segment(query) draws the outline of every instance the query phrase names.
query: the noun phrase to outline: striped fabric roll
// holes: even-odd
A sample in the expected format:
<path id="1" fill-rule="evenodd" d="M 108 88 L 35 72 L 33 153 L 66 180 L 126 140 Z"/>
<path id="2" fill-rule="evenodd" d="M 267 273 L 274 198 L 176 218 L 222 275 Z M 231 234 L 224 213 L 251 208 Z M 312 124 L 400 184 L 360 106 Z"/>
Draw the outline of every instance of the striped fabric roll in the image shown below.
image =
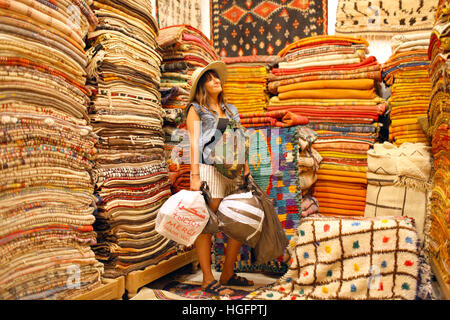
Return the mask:
<path id="1" fill-rule="evenodd" d="M 251 192 L 245 192 L 232 194 L 223 199 L 218 209 L 219 230 L 223 232 L 229 237 L 242 242 L 254 248 L 260 237 L 264 216 L 264 212 L 260 203 Z"/>

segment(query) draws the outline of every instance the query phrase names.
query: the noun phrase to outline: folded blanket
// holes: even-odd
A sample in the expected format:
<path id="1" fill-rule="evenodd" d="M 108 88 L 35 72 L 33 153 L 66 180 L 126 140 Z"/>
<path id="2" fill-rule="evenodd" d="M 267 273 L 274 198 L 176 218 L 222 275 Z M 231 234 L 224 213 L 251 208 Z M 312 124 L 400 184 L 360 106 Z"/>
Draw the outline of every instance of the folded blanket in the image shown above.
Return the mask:
<path id="1" fill-rule="evenodd" d="M 293 99 L 375 99 L 376 95 L 373 89 L 369 90 L 363 90 L 341 89 L 318 89 L 316 90 L 300 90 L 292 91 L 281 93 L 278 96 L 280 100 Z"/>
<path id="2" fill-rule="evenodd" d="M 316 36 L 310 37 L 296 41 L 282 49 L 278 55 L 281 57 L 283 57 L 288 53 L 293 50 L 299 48 L 305 48 L 313 45 L 317 46 L 318 45 L 341 44 L 345 44 L 349 45 L 354 44 L 364 44 L 367 48 L 370 44 L 363 38 L 348 37 L 344 36 L 326 35 L 321 36 Z"/>
<path id="3" fill-rule="evenodd" d="M 239 114 L 241 119 L 241 123 L 247 127 L 252 126 L 254 127 L 259 126 L 262 124 L 278 127 L 287 127 L 299 125 L 303 125 L 308 124 L 308 120 L 306 117 L 299 115 L 286 111 L 273 111 L 269 112 L 261 112 L 243 113 Z"/>
<path id="4" fill-rule="evenodd" d="M 291 91 L 296 90 L 321 89 L 342 89 L 365 90 L 369 90 L 374 88 L 374 80 L 370 79 L 358 79 L 354 80 L 325 80 L 309 81 L 303 82 L 287 85 L 282 85 L 277 88 L 279 93 Z"/>

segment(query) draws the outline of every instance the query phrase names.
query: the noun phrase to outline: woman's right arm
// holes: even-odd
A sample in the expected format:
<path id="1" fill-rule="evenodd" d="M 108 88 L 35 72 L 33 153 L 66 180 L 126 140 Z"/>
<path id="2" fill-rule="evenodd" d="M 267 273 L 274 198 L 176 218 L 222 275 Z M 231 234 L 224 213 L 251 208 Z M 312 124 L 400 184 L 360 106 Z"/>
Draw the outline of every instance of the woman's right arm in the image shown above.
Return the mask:
<path id="1" fill-rule="evenodd" d="M 191 172 L 190 189 L 193 191 L 200 191 L 201 181 L 199 173 L 199 149 L 200 125 L 201 121 L 194 107 L 191 107 L 188 112 L 186 123 L 187 129 L 189 133 L 190 143 L 190 152 Z"/>

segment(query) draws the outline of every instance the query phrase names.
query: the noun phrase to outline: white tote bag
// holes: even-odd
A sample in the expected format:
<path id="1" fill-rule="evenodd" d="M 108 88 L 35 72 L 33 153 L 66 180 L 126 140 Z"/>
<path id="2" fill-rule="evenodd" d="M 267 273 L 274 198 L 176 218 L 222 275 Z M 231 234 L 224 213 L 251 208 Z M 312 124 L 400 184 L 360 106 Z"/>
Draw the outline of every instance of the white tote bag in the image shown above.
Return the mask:
<path id="1" fill-rule="evenodd" d="M 188 246 L 192 245 L 198 236 L 204 229 L 209 219 L 209 215 L 203 195 L 200 191 L 194 191 L 182 190 L 172 196 L 160 207 L 156 220 L 156 231 L 167 238 L 172 240 L 180 244 Z"/>

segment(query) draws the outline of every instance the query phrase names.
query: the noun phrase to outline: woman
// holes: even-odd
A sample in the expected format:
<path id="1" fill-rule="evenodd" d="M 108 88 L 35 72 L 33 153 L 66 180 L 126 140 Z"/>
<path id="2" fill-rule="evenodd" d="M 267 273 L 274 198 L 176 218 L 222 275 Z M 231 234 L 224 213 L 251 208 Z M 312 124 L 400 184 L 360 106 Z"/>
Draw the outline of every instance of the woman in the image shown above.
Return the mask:
<path id="1" fill-rule="evenodd" d="M 206 163 L 210 163 L 208 157 L 218 140 L 230 121 L 240 122 L 238 111 L 234 106 L 224 102 L 223 85 L 227 72 L 224 62 L 216 61 L 203 68 L 196 69 L 192 76 L 192 84 L 188 106 L 186 110 L 187 115 L 186 124 L 190 136 L 191 172 L 191 190 L 196 191 L 200 190 L 201 182 L 206 181 L 211 193 L 210 209 L 216 213 L 223 198 L 232 193 L 236 186 L 242 181 L 242 177 L 232 180 L 219 173 L 215 166 Z M 202 288 L 207 293 L 227 295 L 233 294 L 233 290 L 222 285 L 252 286 L 253 282 L 234 274 L 234 265 L 237 259 L 237 255 L 241 247 L 242 243 L 230 238 L 228 239 L 223 269 L 220 279 L 220 283 L 215 279 L 211 270 L 211 234 L 203 233 L 198 236 L 195 242 L 198 258 L 203 275 Z M 244 174 L 249 174 L 249 167 L 246 159 Z"/>

